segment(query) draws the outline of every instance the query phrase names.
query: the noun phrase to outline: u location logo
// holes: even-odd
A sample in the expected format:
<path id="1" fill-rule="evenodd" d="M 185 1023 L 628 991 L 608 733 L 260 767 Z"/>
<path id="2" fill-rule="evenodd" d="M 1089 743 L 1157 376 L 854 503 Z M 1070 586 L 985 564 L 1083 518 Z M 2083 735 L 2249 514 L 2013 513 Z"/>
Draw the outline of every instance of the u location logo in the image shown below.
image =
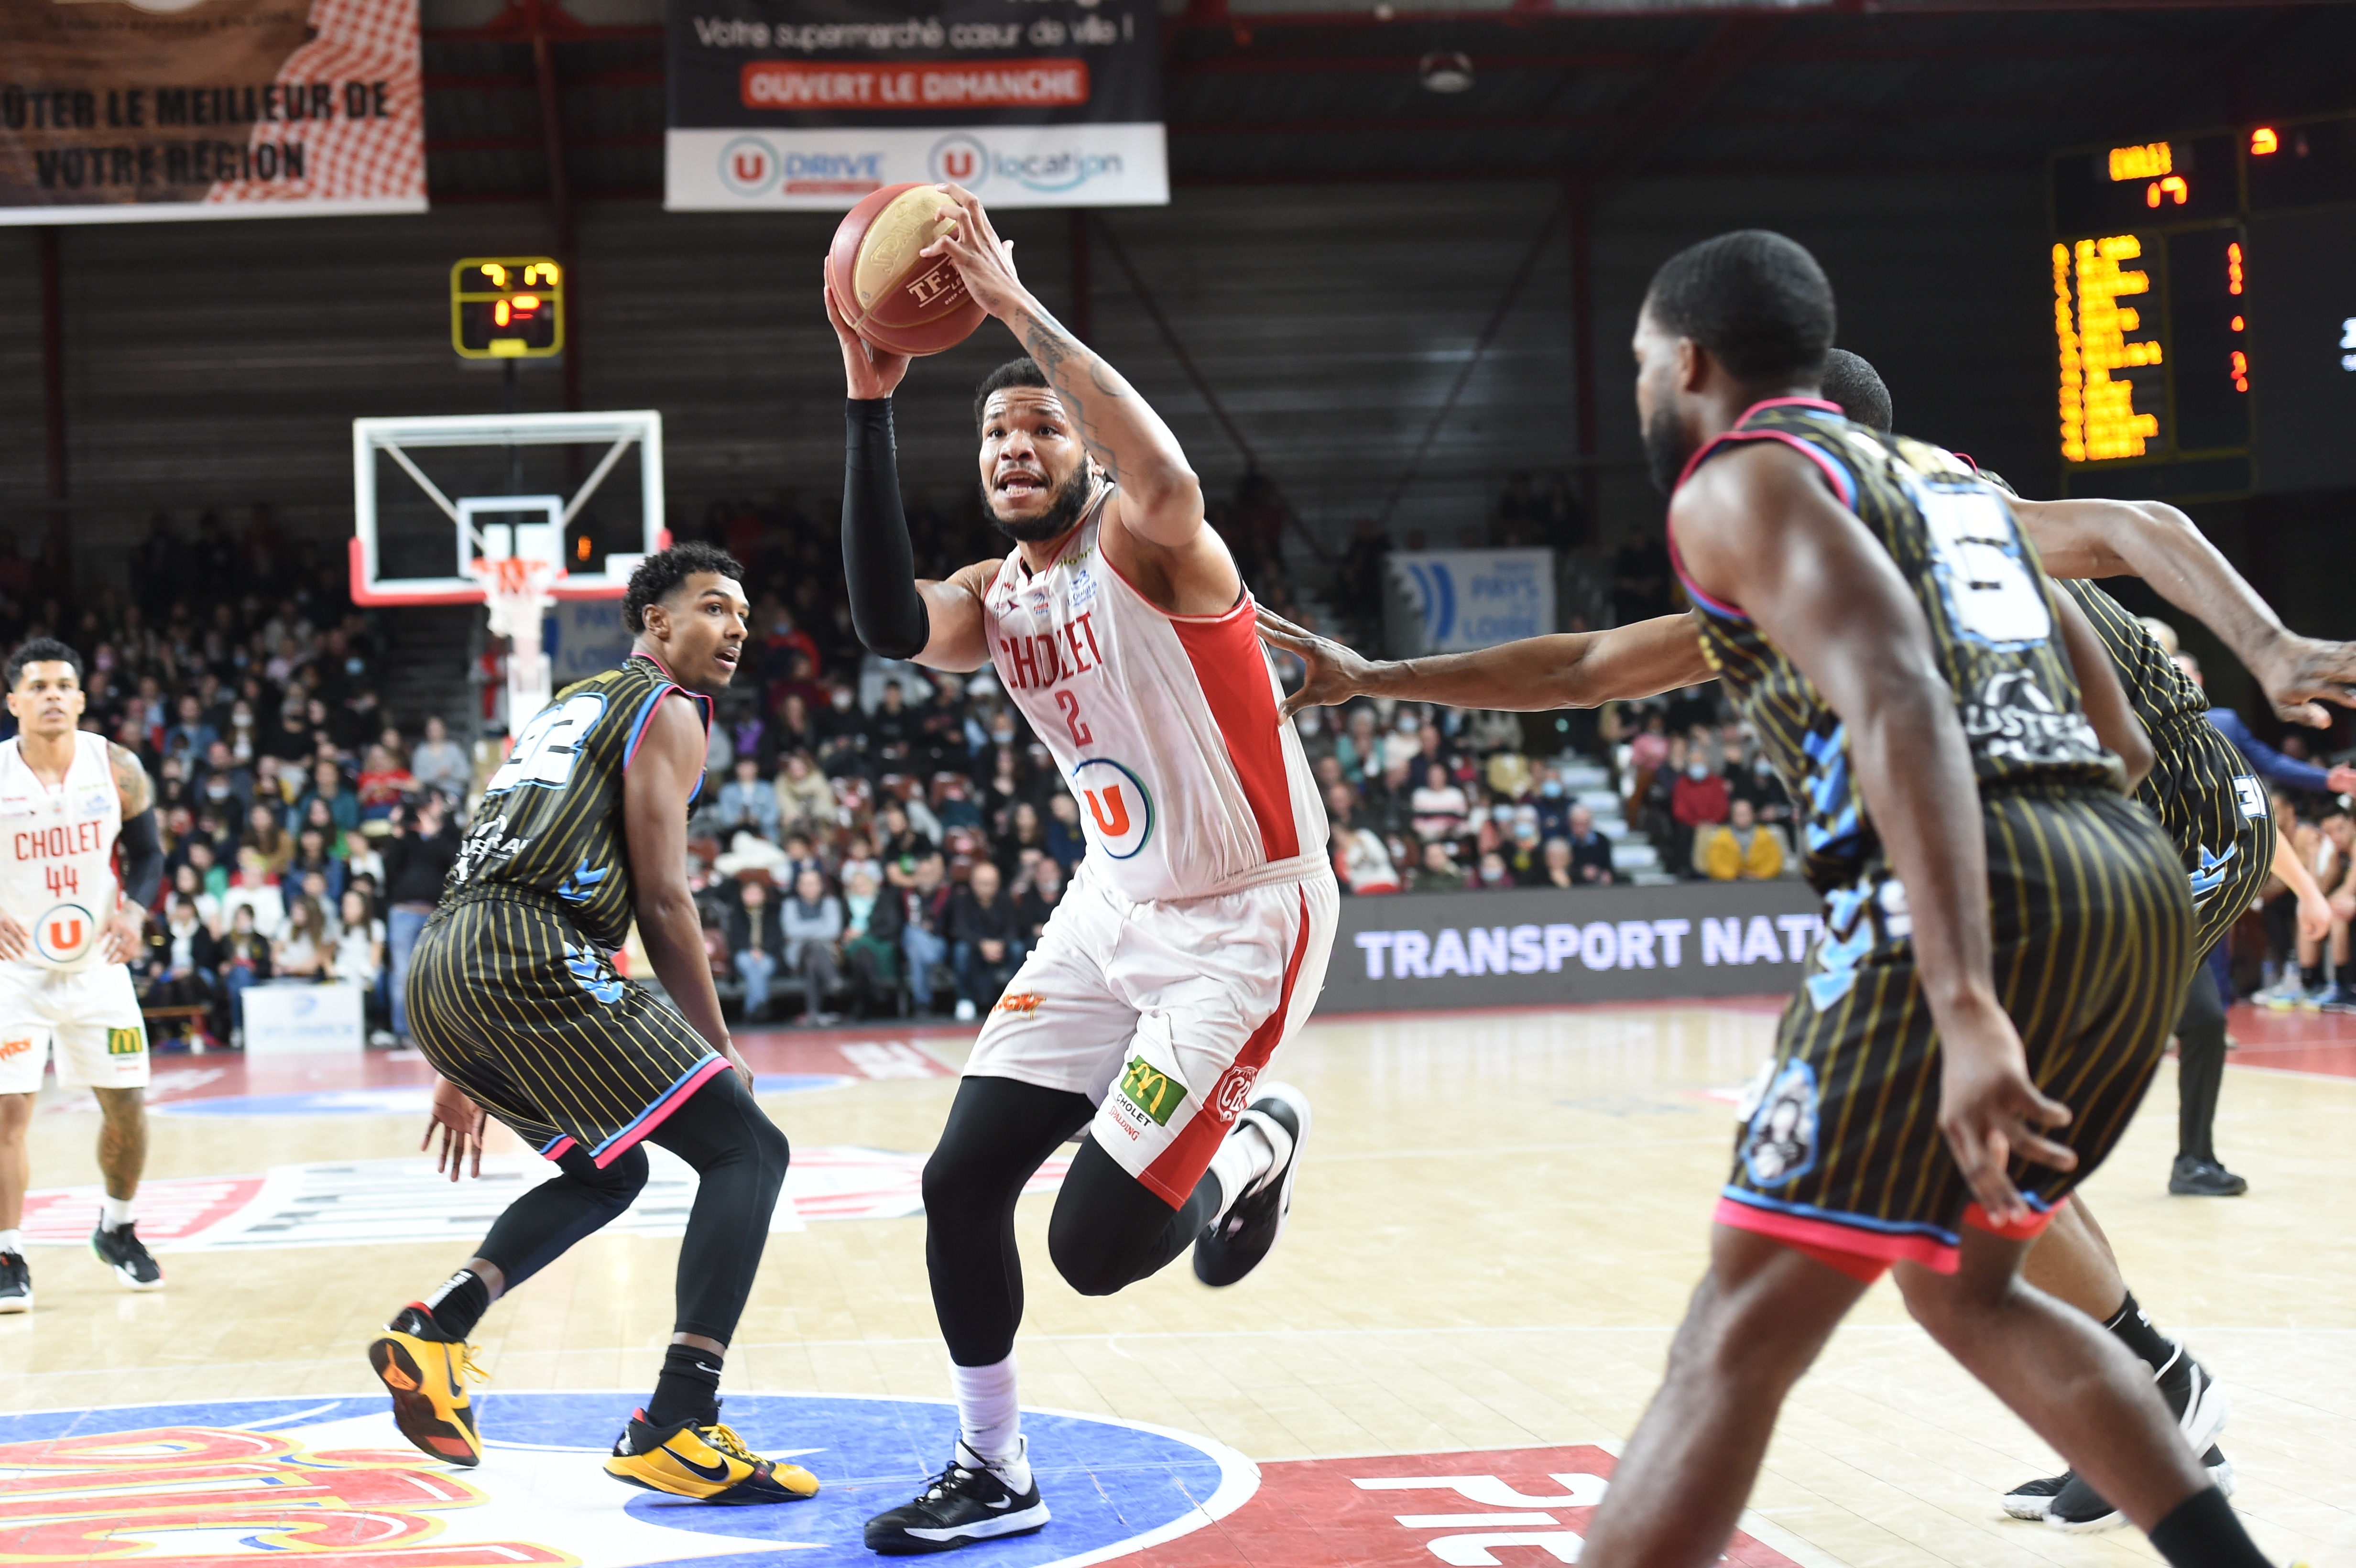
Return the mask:
<path id="1" fill-rule="evenodd" d="M 1102 758 L 1084 760 L 1074 768 L 1071 782 L 1094 837 L 1113 859 L 1128 859 L 1140 852 L 1152 835 L 1154 812 L 1150 794 L 1135 773 L 1117 762 Z"/>
<path id="2" fill-rule="evenodd" d="M 782 163 L 773 147 L 761 137 L 743 135 L 729 142 L 722 150 L 719 165 L 720 177 L 731 192 L 741 197 L 754 197 L 765 193 L 777 179 Z"/>
<path id="3" fill-rule="evenodd" d="M 987 148 L 977 137 L 960 133 L 945 137 L 934 145 L 928 160 L 933 178 L 958 184 L 970 189 L 978 189 L 983 186 L 990 171 L 991 158 Z"/>

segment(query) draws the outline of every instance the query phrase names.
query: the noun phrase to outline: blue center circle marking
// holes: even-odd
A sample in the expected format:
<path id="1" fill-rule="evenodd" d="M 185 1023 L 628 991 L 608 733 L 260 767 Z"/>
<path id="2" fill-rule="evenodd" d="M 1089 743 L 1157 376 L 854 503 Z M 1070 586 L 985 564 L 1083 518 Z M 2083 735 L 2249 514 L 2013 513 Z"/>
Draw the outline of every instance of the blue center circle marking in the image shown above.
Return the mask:
<path id="1" fill-rule="evenodd" d="M 490 1391 L 474 1396 L 487 1452 L 480 1467 L 458 1470 L 425 1457 L 400 1439 L 382 1395 L 200 1402 L 0 1414 L 0 1473 L 38 1473 L 44 1485 L 17 1523 L 70 1534 L 83 1528 L 150 1541 L 159 1558 L 199 1550 L 226 1568 L 241 1558 L 278 1560 L 351 1508 L 347 1494 L 383 1499 L 369 1509 L 378 1550 L 338 1548 L 342 1568 L 365 1568 L 379 1552 L 389 1568 L 444 1528 L 485 1547 L 478 1568 L 578 1561 L 586 1568 L 673 1564 L 685 1568 L 874 1568 L 862 1538 L 867 1518 L 910 1499 L 947 1460 L 958 1426 L 948 1402 L 812 1394 L 729 1394 L 723 1414 L 756 1452 L 810 1469 L 823 1488 L 810 1500 L 757 1508 L 712 1507 L 635 1490 L 604 1475 L 601 1462 L 642 1393 Z M 1198 1529 L 1234 1510 L 1258 1488 L 1258 1468 L 1235 1450 L 1191 1435 L 1108 1417 L 1025 1410 L 1032 1463 L 1053 1519 L 1040 1534 L 975 1545 L 964 1554 L 988 1568 L 1054 1568 L 1117 1557 Z M 354 1469 L 386 1471 L 380 1486 L 353 1476 Z"/>

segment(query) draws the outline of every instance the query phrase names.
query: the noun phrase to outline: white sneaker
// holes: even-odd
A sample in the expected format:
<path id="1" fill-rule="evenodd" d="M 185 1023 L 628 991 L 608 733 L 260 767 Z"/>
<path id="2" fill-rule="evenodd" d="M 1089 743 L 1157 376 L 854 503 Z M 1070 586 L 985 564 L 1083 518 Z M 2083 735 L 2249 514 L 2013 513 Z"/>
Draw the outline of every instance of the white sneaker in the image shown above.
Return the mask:
<path id="1" fill-rule="evenodd" d="M 957 1022 L 973 1022 L 977 1017 L 977 1009 L 975 1005 L 970 999 L 959 998 L 955 1005 L 954 1018 Z"/>

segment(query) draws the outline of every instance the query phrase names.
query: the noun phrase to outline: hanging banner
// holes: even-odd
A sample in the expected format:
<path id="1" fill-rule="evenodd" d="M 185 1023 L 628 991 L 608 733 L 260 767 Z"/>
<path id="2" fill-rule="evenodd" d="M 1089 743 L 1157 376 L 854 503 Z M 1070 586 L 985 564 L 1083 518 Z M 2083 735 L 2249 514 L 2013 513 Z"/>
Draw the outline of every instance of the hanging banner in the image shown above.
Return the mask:
<path id="1" fill-rule="evenodd" d="M 1386 645 L 1394 659 L 1477 649 L 1553 633 L 1556 629 L 1556 575 L 1553 551 L 1543 548 L 1413 552 L 1393 551 L 1387 555 Z"/>
<path id="2" fill-rule="evenodd" d="M 668 0 L 667 16 L 668 131 L 665 208 L 671 210 L 847 209 L 879 187 L 912 181 L 958 182 L 997 208 L 1166 205 L 1168 184 L 1159 64 L 1160 7 L 1144 0 Z"/>
<path id="3" fill-rule="evenodd" d="M 426 205 L 418 0 L 0 0 L 0 224 L 49 224 L 423 211 Z"/>

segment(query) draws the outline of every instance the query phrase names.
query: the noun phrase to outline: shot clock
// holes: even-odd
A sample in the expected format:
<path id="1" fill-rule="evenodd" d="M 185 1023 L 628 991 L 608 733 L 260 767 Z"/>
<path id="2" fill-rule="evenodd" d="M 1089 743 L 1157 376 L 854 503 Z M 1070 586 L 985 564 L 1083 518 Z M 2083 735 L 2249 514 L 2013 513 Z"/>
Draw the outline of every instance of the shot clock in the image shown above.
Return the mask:
<path id="1" fill-rule="evenodd" d="M 453 347 L 462 358 L 479 360 L 550 358 L 562 354 L 564 339 L 562 276 L 557 261 L 544 257 L 468 258 L 455 264 L 451 276 L 451 325 Z"/>

